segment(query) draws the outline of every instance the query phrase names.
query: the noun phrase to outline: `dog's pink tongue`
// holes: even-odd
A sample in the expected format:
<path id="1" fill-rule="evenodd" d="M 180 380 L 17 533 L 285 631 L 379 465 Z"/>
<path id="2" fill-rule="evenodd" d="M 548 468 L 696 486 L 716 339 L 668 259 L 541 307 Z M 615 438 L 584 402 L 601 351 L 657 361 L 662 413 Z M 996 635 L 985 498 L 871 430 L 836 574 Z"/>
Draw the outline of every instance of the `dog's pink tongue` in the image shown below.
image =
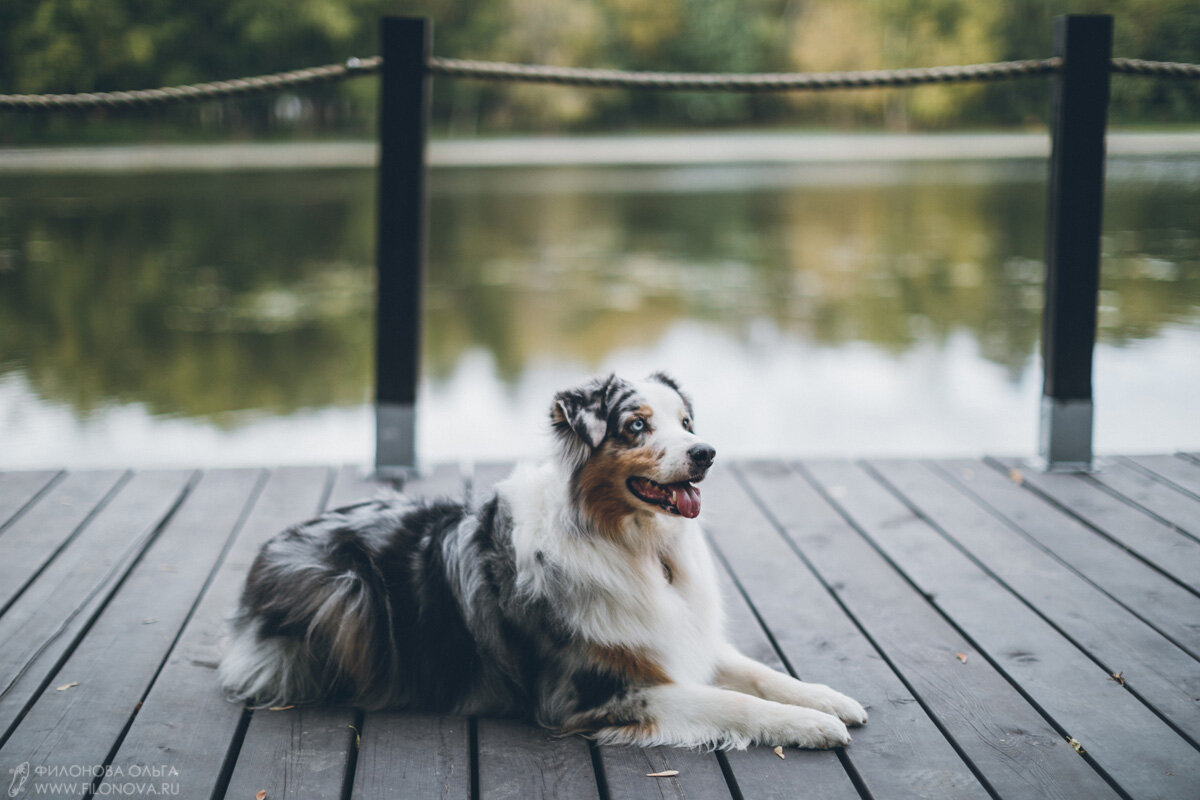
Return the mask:
<path id="1" fill-rule="evenodd" d="M 696 518 L 700 511 L 700 493 L 698 488 L 687 482 L 683 482 L 672 486 L 676 491 L 675 505 L 681 515 L 687 518 Z"/>

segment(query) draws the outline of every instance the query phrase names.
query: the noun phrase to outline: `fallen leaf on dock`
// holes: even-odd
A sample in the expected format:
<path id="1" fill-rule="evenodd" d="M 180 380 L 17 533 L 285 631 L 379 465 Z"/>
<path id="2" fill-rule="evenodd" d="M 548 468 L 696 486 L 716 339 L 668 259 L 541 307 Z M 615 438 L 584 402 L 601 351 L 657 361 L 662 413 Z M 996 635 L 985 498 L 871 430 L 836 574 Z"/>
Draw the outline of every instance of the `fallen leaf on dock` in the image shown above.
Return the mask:
<path id="1" fill-rule="evenodd" d="M 255 796 L 255 800 L 265 800 L 267 794 L 266 790 L 259 790 Z"/>
<path id="2" fill-rule="evenodd" d="M 666 770 L 660 772 L 652 773 L 648 773 L 647 777 L 659 778 L 679 776 L 679 770 Z"/>
<path id="3" fill-rule="evenodd" d="M 1015 469 L 1010 469 L 1009 476 L 1012 481 L 1018 485 L 1023 484 L 1024 479 L 1023 475 L 1019 470 Z"/>
<path id="4" fill-rule="evenodd" d="M 68 689 L 79 685 L 79 682 L 75 681 L 56 687 L 56 691 L 64 691 Z"/>
<path id="5" fill-rule="evenodd" d="M 960 652 L 955 654 L 956 657 L 960 662 L 965 664 L 967 660 L 967 655 Z"/>
<path id="6" fill-rule="evenodd" d="M 781 759 L 785 759 L 785 754 L 784 754 L 782 746 L 775 746 L 772 751 Z"/>
<path id="7" fill-rule="evenodd" d="M 1086 752 L 1085 750 L 1079 741 L 1073 738 L 1069 738 L 1068 742 L 1077 753 L 1082 754 Z"/>
<path id="8" fill-rule="evenodd" d="M 1125 679 L 1123 675 L 1123 671 L 1118 671 L 1110 675 L 1110 680 L 1113 680 L 1123 686 L 1125 685 Z"/>

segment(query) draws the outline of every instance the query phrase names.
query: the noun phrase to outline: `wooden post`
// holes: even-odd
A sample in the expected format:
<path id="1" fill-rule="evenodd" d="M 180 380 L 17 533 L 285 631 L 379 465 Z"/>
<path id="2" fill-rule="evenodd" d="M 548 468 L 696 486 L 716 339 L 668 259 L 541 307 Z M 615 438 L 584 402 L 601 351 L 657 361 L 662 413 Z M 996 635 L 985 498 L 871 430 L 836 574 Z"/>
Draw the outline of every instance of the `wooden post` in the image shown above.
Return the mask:
<path id="1" fill-rule="evenodd" d="M 1105 143 L 1113 23 L 1110 16 L 1066 15 L 1055 19 L 1055 55 L 1063 59 L 1063 69 L 1054 77 L 1047 209 L 1046 270 L 1042 347 L 1044 381 L 1039 452 L 1045 468 L 1052 471 L 1085 471 L 1091 469 L 1093 417 L 1092 373 L 1099 281 L 1101 220 L 1103 203 Z"/>
<path id="2" fill-rule="evenodd" d="M 380 473 L 402 473 L 415 467 L 416 398 L 418 385 L 426 230 L 425 149 L 430 111 L 431 81 L 425 67 L 432 50 L 432 25 L 427 19 L 389 17 L 382 20 L 382 69 L 380 103 L 380 147 L 378 177 L 376 345 L 376 470 Z"/>

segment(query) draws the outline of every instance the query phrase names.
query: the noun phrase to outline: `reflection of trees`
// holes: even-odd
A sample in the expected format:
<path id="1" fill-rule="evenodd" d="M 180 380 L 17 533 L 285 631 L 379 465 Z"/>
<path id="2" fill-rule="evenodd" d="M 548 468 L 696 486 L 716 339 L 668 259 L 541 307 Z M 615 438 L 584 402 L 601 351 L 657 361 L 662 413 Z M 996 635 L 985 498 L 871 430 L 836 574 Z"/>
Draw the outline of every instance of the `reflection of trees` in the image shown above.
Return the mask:
<path id="1" fill-rule="evenodd" d="M 427 375 L 448 377 L 469 348 L 489 351 L 502 380 L 515 380 L 533 361 L 564 360 L 599 365 L 613 349 L 652 346 L 677 319 L 697 319 L 742 339 L 755 319 L 765 319 L 791 336 L 832 344 L 862 340 L 896 353 L 967 330 L 986 358 L 1018 377 L 1035 353 L 1040 325 L 1043 186 L 1035 179 L 1012 177 L 1002 164 L 990 178 L 964 182 L 952 166 L 910 165 L 873 184 L 838 183 L 800 172 L 786 180 L 744 180 L 679 188 L 679 171 L 586 170 L 564 184 L 562 171 L 460 171 L 434 173 L 424 348 Z M 22 367 L 39 394 L 85 412 L 111 402 L 143 402 L 154 412 L 215 416 L 238 409 L 288 410 L 364 401 L 371 383 L 370 272 L 374 238 L 374 178 L 368 171 L 284 174 L 0 179 L 0 372 Z M 1197 318 L 1200 194 L 1187 182 L 1117 182 L 1108 188 L 1101 339 L 1116 343 L 1155 335 L 1163 325 Z"/>
<path id="2" fill-rule="evenodd" d="M 9 269 L 0 276 L 0 364 L 23 363 L 37 392 L 86 412 L 112 401 L 146 403 L 153 412 L 204 415 L 249 408 L 286 412 L 300 407 L 361 402 L 369 373 L 371 332 L 361 313 L 370 307 L 367 264 L 372 226 L 369 190 L 372 176 L 364 173 L 326 176 L 266 175 L 252 178 L 220 176 L 60 179 L 5 179 L 0 194 L 21 199 L 7 201 L 0 248 L 9 251 Z"/>
<path id="3" fill-rule="evenodd" d="M 484 191 L 466 197 L 447 191 L 433 205 L 436 342 L 447 347 L 434 360 L 449 368 L 455 349 L 470 345 L 492 349 L 504 377 L 517 373 L 530 358 L 550 355 L 598 361 L 613 348 L 652 342 L 670 319 L 683 316 L 711 321 L 736 333 L 750 317 L 766 317 L 793 333 L 822 342 L 868 341 L 897 353 L 930 338 L 939 342 L 958 330 L 971 331 L 984 358 L 1005 366 L 1015 380 L 1036 350 L 1040 327 L 1044 186 L 1037 180 L 1010 177 L 1013 167 L 1000 164 L 990 179 L 960 182 L 951 167 L 912 166 L 883 185 L 804 185 L 802 175 L 792 187 L 726 191 L 606 193 L 568 190 L 507 196 Z M 1154 334 L 1164 322 L 1195 314 L 1196 285 L 1133 278 L 1138 315 L 1104 322 L 1100 336 L 1107 341 Z M 1195 226 L 1186 188 L 1137 189 L 1132 183 L 1110 186 L 1109 229 Z M 1178 259 L 1179 230 L 1146 238 L 1151 253 Z M 1120 260 L 1107 260 L 1105 277 L 1120 272 Z"/>
<path id="4" fill-rule="evenodd" d="M 1141 191 L 1129 191 L 1126 183 L 1111 187 L 1106 195 L 1106 234 L 1103 241 L 1104 270 L 1101 283 L 1101 337 L 1116 343 L 1151 337 L 1167 322 L 1194 321 L 1200 308 L 1200 226 L 1200 184 L 1196 183 L 1193 165 L 1192 179 L 1179 185 L 1156 183 Z"/>

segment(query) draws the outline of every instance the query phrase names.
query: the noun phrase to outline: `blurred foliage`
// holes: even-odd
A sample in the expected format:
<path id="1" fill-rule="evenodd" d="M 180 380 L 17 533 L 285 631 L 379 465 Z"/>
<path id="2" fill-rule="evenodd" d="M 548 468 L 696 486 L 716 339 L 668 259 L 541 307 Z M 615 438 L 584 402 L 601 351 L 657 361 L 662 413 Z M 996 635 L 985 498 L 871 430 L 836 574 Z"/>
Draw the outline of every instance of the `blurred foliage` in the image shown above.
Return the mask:
<path id="1" fill-rule="evenodd" d="M 0 91 L 33 93 L 128 89 L 239 77 L 336 62 L 377 52 L 377 20 L 384 13 L 424 14 L 435 21 L 435 52 L 444 56 L 574 66 L 687 71 L 743 72 L 917 67 L 1044 57 L 1052 52 L 1052 19 L 1061 13 L 1109 13 L 1115 16 L 1117 56 L 1200 63 L 1200 11 L 1193 0 L 1003 0 L 986 3 L 961 0 L 413 0 L 402 5 L 378 0 L 8 0 L 0 5 Z M 708 124 L 863 125 L 896 129 L 1037 123 L 1047 113 L 1048 81 L 1044 77 L 996 84 L 792 95 L 644 92 L 439 80 L 435 92 L 436 129 L 457 135 L 512 131 L 587 130 Z M 374 128 L 374 80 L 358 79 L 341 86 L 312 88 L 299 94 L 207 104 L 198 107 L 140 112 L 141 127 L 132 127 L 99 111 L 80 116 L 12 115 L 0 142 L 72 137 L 151 138 L 284 132 L 372 135 Z M 1200 82 L 1117 76 L 1114 80 L 1113 120 L 1156 124 L 1200 119 Z"/>
<path id="2" fill-rule="evenodd" d="M 487 351 L 500 379 L 515 385 L 526 369 L 554 361 L 598 366 L 615 350 L 644 347 L 689 320 L 740 342 L 763 324 L 791 339 L 833 348 L 857 341 L 896 355 L 966 333 L 984 357 L 1017 381 L 1035 356 L 1040 325 L 1044 170 L 1035 162 L 996 162 L 983 165 L 905 164 L 863 173 L 863 167 L 520 170 L 437 170 L 433 173 L 423 369 L 430 381 L 448 380 L 471 351 Z M 0 176 L 0 377 L 23 374 L 40 399 L 70 408 L 81 418 L 112 405 L 142 403 L 152 414 L 196 417 L 231 426 L 244 409 L 272 413 L 365 403 L 372 384 L 372 243 L 374 175 L 368 170 L 137 176 Z M 1161 335 L 1164 328 L 1200 324 L 1200 161 L 1163 159 L 1109 171 L 1099 338 L 1114 345 Z"/>

